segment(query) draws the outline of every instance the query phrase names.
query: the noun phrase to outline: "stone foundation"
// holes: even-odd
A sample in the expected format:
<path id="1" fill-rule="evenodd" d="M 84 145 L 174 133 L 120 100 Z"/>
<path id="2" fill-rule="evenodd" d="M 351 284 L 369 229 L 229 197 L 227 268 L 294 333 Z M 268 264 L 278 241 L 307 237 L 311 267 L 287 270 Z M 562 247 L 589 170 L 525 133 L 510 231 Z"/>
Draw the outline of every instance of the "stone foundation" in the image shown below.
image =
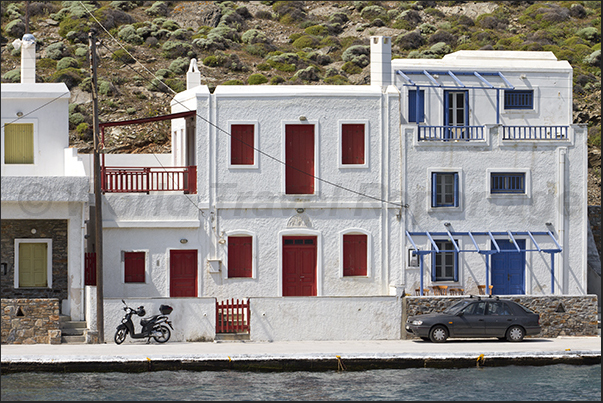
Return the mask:
<path id="1" fill-rule="evenodd" d="M 61 344 L 61 333 L 59 321 L 59 298 L 52 298 L 48 299 L 1 299 L 1 344 Z"/>
<path id="2" fill-rule="evenodd" d="M 504 297 L 521 304 L 534 312 L 540 314 L 540 324 L 542 329 L 540 335 L 527 337 L 537 337 L 554 338 L 560 336 L 598 336 L 598 329 L 597 317 L 598 309 L 597 295 L 573 296 L 537 296 L 514 295 Z M 441 312 L 458 300 L 467 296 L 425 296 L 421 297 L 405 296 L 402 303 L 402 319 L 404 324 L 409 316 L 434 312 Z M 402 339 L 417 338 L 403 330 Z"/>

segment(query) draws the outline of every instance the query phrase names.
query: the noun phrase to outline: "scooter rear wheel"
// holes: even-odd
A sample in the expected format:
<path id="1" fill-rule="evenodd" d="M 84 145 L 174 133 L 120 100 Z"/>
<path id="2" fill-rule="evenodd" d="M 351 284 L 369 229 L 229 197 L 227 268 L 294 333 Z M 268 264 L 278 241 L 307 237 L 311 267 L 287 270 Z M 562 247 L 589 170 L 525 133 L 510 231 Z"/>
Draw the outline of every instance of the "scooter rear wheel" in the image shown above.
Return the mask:
<path id="1" fill-rule="evenodd" d="M 154 329 L 153 332 L 159 332 L 162 334 L 159 336 L 153 336 L 154 339 L 159 343 L 164 343 L 168 341 L 171 335 L 170 329 L 164 325 L 160 325 L 160 326 Z"/>
<path id="2" fill-rule="evenodd" d="M 123 329 L 118 329 L 115 334 L 114 339 L 115 343 L 119 345 L 120 344 L 124 341 L 127 335 L 127 330 L 122 328 Z"/>

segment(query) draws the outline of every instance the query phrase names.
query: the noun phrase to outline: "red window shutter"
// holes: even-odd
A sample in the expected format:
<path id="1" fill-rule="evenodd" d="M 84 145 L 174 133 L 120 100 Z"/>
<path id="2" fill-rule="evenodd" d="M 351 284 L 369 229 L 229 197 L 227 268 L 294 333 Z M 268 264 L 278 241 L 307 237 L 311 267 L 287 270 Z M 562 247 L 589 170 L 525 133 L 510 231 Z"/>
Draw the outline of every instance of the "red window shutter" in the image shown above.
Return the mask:
<path id="1" fill-rule="evenodd" d="M 365 135 L 364 124 L 342 124 L 342 164 L 364 164 L 365 160 L 365 142 L 364 137 Z"/>
<path id="2" fill-rule="evenodd" d="M 124 252 L 125 278 L 125 283 L 145 283 L 145 252 Z"/>
<path id="3" fill-rule="evenodd" d="M 252 236 L 232 236 L 228 238 L 228 278 L 239 277 L 252 277 Z"/>
<path id="4" fill-rule="evenodd" d="M 314 125 L 286 125 L 286 159 L 285 190 L 286 194 L 314 194 Z"/>
<path id="5" fill-rule="evenodd" d="M 244 124 L 231 125 L 231 165 L 254 165 L 254 125 Z"/>
<path id="6" fill-rule="evenodd" d="M 344 276 L 367 276 L 367 235 L 343 235 L 343 272 Z"/>

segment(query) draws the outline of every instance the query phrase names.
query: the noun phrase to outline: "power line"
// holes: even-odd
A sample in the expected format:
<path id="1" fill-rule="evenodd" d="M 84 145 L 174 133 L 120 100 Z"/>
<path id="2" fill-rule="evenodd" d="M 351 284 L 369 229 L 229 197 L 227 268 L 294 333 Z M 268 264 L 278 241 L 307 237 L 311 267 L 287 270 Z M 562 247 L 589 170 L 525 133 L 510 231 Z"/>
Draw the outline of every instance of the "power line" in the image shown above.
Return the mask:
<path id="1" fill-rule="evenodd" d="M 248 144 L 239 139 L 235 138 L 237 140 L 261 154 L 285 166 L 296 170 L 317 180 L 348 192 L 384 203 L 394 205 L 401 208 L 406 208 L 409 206 L 386 200 L 357 191 L 335 183 L 320 177 L 308 173 L 290 165 L 250 144 Z M 94 16 L 85 6 L 80 0 L 82 5 L 90 15 L 94 18 L 97 23 L 126 53 L 164 86 L 176 95 L 177 93 L 160 79 L 147 69 L 141 62 L 122 46 L 119 42 Z M 224 133 L 232 138 L 232 134 L 197 113 L 196 114 L 197 117 L 209 124 L 218 130 Z M 185 108 L 187 106 L 175 99 L 173 100 Z M 143 77 L 148 83 L 155 85 L 152 81 L 145 77 Z M 128 67 L 137 72 L 127 63 L 123 63 Z M 113 51 L 105 45 L 101 44 L 106 48 L 113 53 Z"/>

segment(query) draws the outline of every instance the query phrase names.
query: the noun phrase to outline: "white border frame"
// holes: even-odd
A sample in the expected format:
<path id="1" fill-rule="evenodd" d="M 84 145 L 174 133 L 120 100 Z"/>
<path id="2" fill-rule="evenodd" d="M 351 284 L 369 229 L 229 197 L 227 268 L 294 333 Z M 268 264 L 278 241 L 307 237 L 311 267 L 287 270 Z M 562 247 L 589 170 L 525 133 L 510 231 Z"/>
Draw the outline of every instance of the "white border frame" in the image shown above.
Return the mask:
<path id="1" fill-rule="evenodd" d="M 1 146 L 2 151 L 0 157 L 2 167 L 29 167 L 36 166 L 39 162 L 38 158 L 39 150 L 39 135 L 38 131 L 39 127 L 38 119 L 34 118 L 23 118 L 16 121 L 13 119 L 1 119 L 2 124 L 1 139 Z M 10 123 L 19 124 L 33 124 L 33 164 L 6 164 L 5 161 L 5 125 Z"/>
<path id="2" fill-rule="evenodd" d="M 517 86 L 512 90 L 519 91 L 524 91 L 533 90 L 533 109 L 508 109 L 508 110 L 504 108 L 504 89 L 501 89 L 499 111 L 501 117 L 507 117 L 510 119 L 514 119 L 521 118 L 521 114 L 538 115 L 540 112 L 540 102 L 542 94 L 540 88 L 537 86 L 527 86 L 525 85 L 521 86 Z M 539 125 L 531 124 L 528 126 L 537 126 Z"/>
<path id="3" fill-rule="evenodd" d="M 258 151 L 259 147 L 259 122 L 256 120 L 238 121 L 240 120 L 230 120 L 227 122 L 229 135 L 228 144 L 228 153 L 227 157 L 228 163 L 228 168 L 237 170 L 246 169 L 259 169 L 259 155 Z M 254 158 L 254 164 L 247 165 L 231 164 L 232 127 L 232 125 L 250 125 L 254 126 L 254 142 L 253 146 L 254 148 L 253 152 Z"/>
<path id="4" fill-rule="evenodd" d="M 121 279 L 121 283 L 127 286 L 134 285 L 138 285 L 149 284 L 150 271 L 149 266 L 150 268 L 150 257 L 149 259 L 150 251 L 147 249 L 134 249 L 130 250 L 120 250 L 120 259 Z M 141 252 L 145 253 L 145 278 L 144 282 L 125 282 L 125 252 Z"/>
<path id="5" fill-rule="evenodd" d="M 301 228 L 297 228 L 291 229 L 282 230 L 278 232 L 278 289 L 278 296 L 283 298 L 283 283 L 282 285 L 283 277 L 283 236 L 317 236 L 317 241 L 316 281 L 317 291 L 316 296 L 322 296 L 323 278 L 322 255 L 323 254 L 322 247 L 322 235 L 319 231 Z"/>
<path id="6" fill-rule="evenodd" d="M 369 147 L 370 124 L 368 119 L 349 120 L 345 119 L 345 120 L 337 120 L 338 128 L 338 168 L 341 169 L 364 169 L 369 168 L 370 164 L 369 159 L 370 152 Z M 342 140 L 342 126 L 345 124 L 364 124 L 364 164 L 342 164 L 342 153 L 343 155 L 342 148 L 343 145 Z"/>
<path id="7" fill-rule="evenodd" d="M 224 256 L 223 260 L 225 268 L 223 272 L 223 280 L 255 280 L 257 277 L 257 236 L 254 232 L 245 230 L 233 230 L 225 232 L 226 240 L 226 246 L 224 252 Z M 244 236 L 248 237 L 251 236 L 252 240 L 252 277 L 228 277 L 228 237 L 235 237 L 239 236 Z"/>
<path id="8" fill-rule="evenodd" d="M 427 212 L 462 212 L 464 206 L 463 199 L 464 191 L 463 168 L 448 168 L 427 168 L 427 193 L 428 197 L 426 198 L 427 208 Z M 432 174 L 437 172 L 446 173 L 458 173 L 458 207 L 432 207 L 431 203 L 433 194 Z"/>
<path id="9" fill-rule="evenodd" d="M 14 288 L 16 289 L 20 288 L 27 289 L 41 289 L 52 288 L 52 271 L 53 267 L 52 262 L 52 251 L 53 251 L 51 238 L 16 238 L 14 241 Z M 43 243 L 47 244 L 47 287 L 19 287 L 19 245 L 22 243 Z"/>
<path id="10" fill-rule="evenodd" d="M 320 137 L 320 129 L 318 120 L 310 120 L 303 121 L 297 120 L 281 120 L 281 160 L 286 162 L 286 125 L 314 125 L 314 131 L 314 194 L 286 194 L 286 165 L 282 163 L 281 174 L 281 192 L 282 196 L 295 198 L 297 200 L 301 198 L 308 198 L 313 199 L 319 197 L 320 193 L 320 182 L 317 178 L 321 177 L 319 169 L 320 165 L 319 156 L 320 145 L 318 141 Z"/>
<path id="11" fill-rule="evenodd" d="M 349 228 L 339 232 L 339 277 L 342 279 L 347 279 L 372 278 L 372 237 L 371 233 L 363 229 L 359 228 Z M 367 253 L 366 257 L 367 261 L 367 272 L 366 276 L 344 276 L 343 258 L 344 242 L 344 235 L 367 235 Z"/>
<path id="12" fill-rule="evenodd" d="M 486 171 L 486 193 L 488 199 L 531 199 L 531 169 L 505 168 L 487 168 Z M 521 194 L 513 193 L 501 193 L 491 194 L 491 173 L 524 173 L 525 185 L 525 193 Z"/>

